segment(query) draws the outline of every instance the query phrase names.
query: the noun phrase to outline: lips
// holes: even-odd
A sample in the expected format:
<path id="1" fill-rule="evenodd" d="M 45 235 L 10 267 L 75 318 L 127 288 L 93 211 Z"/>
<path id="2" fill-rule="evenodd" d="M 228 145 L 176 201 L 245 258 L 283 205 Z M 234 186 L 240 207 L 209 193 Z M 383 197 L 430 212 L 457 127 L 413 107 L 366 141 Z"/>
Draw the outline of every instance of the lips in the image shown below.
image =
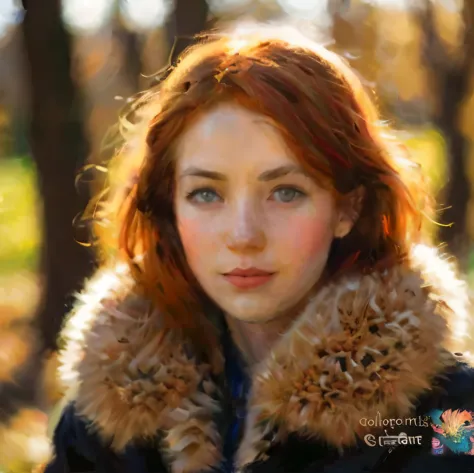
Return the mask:
<path id="1" fill-rule="evenodd" d="M 270 272 L 258 269 L 259 268 L 250 268 L 246 269 L 236 268 L 230 272 L 223 274 L 224 279 L 236 287 L 242 289 L 250 289 L 258 287 L 263 285 L 269 282 L 273 277 L 275 273 Z"/>

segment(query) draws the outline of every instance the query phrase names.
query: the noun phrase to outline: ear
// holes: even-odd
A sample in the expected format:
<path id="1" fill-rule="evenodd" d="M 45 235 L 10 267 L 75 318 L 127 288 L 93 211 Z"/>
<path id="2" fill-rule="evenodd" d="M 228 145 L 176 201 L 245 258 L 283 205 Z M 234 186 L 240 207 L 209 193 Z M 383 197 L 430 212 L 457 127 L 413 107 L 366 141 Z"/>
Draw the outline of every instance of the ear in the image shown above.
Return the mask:
<path id="1" fill-rule="evenodd" d="M 338 213 L 338 220 L 335 227 L 334 234 L 334 238 L 342 238 L 349 234 L 357 221 L 361 213 L 366 193 L 364 186 L 360 186 L 344 196 L 339 206 Z"/>

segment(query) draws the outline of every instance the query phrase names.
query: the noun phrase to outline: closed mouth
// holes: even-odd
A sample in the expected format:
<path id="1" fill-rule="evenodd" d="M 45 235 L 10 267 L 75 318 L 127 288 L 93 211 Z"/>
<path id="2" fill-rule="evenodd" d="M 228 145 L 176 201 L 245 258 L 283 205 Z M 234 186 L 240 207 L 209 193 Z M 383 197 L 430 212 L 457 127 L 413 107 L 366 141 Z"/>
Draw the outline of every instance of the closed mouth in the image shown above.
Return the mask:
<path id="1" fill-rule="evenodd" d="M 253 289 L 263 285 L 269 282 L 273 277 L 276 273 L 257 269 L 257 268 L 242 269 L 238 268 L 228 273 L 224 273 L 223 275 L 226 280 L 234 286 L 240 289 Z"/>
<path id="2" fill-rule="evenodd" d="M 228 273 L 224 273 L 224 276 L 248 277 L 266 277 L 275 274 L 274 272 L 271 272 L 263 270 L 256 268 L 251 268 L 245 269 L 237 268 Z"/>

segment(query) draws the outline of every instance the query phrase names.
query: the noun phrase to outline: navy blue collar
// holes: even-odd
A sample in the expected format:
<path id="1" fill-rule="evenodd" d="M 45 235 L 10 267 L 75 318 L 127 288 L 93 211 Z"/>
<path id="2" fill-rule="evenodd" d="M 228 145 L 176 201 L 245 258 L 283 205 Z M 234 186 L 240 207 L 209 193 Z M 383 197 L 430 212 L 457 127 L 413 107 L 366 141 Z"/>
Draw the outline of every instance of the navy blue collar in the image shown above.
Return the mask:
<path id="1" fill-rule="evenodd" d="M 224 461 L 221 467 L 223 473 L 232 473 L 234 470 L 234 456 L 242 435 L 246 415 L 248 394 L 250 389 L 250 379 L 248 375 L 248 368 L 240 352 L 232 339 L 229 329 L 226 325 L 222 332 L 222 336 L 221 340 L 225 362 L 224 370 L 227 389 L 227 396 L 229 404 L 229 423 L 224 440 L 223 453 L 224 457 Z"/>

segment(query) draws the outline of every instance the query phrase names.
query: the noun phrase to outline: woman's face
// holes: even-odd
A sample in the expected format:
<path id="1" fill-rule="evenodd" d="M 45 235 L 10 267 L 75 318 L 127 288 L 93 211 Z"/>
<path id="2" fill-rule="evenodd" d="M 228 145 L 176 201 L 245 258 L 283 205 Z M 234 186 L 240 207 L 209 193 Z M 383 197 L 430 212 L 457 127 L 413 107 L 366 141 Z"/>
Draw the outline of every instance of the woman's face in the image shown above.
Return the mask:
<path id="1" fill-rule="evenodd" d="M 281 135 L 268 119 L 233 104 L 220 104 L 197 119 L 184 133 L 177 144 L 176 190 L 174 203 L 179 232 L 188 263 L 205 292 L 230 316 L 247 322 L 266 322 L 296 306 L 308 295 L 323 272 L 332 240 L 340 231 L 340 217 L 332 195 L 307 176 L 288 149 Z"/>

